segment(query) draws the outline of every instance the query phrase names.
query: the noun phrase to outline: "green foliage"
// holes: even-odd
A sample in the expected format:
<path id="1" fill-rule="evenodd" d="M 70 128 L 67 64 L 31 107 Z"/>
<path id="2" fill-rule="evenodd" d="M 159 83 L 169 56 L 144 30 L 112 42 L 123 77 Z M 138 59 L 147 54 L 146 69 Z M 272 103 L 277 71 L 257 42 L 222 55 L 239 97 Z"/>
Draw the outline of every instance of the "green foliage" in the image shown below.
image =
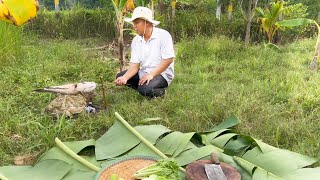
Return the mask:
<path id="1" fill-rule="evenodd" d="M 55 12 L 51 11 L 44 10 L 38 13 L 36 20 L 32 23 L 31 23 L 26 27 L 26 31 L 31 31 L 35 32 L 40 35 L 47 37 L 64 38 L 75 38 L 98 37 L 103 37 L 109 39 L 113 39 L 115 36 L 115 30 L 116 28 L 114 22 L 115 21 L 114 12 L 102 9 L 96 10 L 89 10 L 82 8 L 77 8 L 77 9 L 61 11 L 61 14 L 59 18 L 56 16 Z"/>
<path id="2" fill-rule="evenodd" d="M 308 17 L 308 7 L 305 5 L 301 3 L 296 3 L 298 4 L 288 4 L 284 10 L 283 14 L 284 18 L 285 19 L 289 19 L 304 18 Z M 310 29 L 312 32 L 312 28 L 310 28 L 310 26 L 303 25 L 303 26 L 292 28 L 285 28 L 281 33 L 282 40 L 289 41 L 291 41 L 299 37 L 306 37 L 310 36 Z"/>
<path id="3" fill-rule="evenodd" d="M 260 26 L 261 32 L 262 30 L 266 33 L 268 40 L 269 44 L 270 43 L 273 41 L 273 37 L 276 32 L 280 27 L 278 26 L 277 21 L 278 21 L 280 16 L 281 16 L 284 9 L 284 2 L 280 1 L 275 1 L 277 2 L 271 2 L 270 5 L 270 9 L 268 8 L 263 9 L 259 7 L 257 8 L 256 9 L 256 10 L 260 15 L 258 19 L 258 22 L 259 20 L 261 24 Z"/>

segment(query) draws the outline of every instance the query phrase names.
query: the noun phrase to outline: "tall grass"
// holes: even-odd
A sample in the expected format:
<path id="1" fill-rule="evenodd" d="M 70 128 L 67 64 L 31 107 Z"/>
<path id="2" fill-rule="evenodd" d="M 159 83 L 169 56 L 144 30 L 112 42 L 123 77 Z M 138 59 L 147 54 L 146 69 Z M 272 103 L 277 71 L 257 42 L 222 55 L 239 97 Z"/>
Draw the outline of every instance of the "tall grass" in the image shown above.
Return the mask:
<path id="1" fill-rule="evenodd" d="M 33 22 L 28 24 L 27 31 L 37 32 L 36 33 L 45 37 L 63 38 L 67 39 L 74 38 L 103 37 L 109 39 L 113 39 L 115 36 L 115 17 L 113 11 L 101 9 L 91 10 L 86 9 L 79 7 L 71 10 L 67 10 L 61 11 L 60 17 L 59 15 L 58 17 L 54 11 L 43 10 L 39 12 L 36 18 Z"/>
<path id="2" fill-rule="evenodd" d="M 184 132 L 193 131 L 203 131 L 219 123 L 233 112 L 238 117 L 243 121 L 237 127 L 237 132 L 255 137 L 275 146 L 292 150 L 304 154 L 319 158 L 320 154 L 319 130 L 320 124 L 319 118 L 320 110 L 318 104 L 320 100 L 320 92 L 318 86 L 319 73 L 309 71 L 309 63 L 312 55 L 314 39 L 297 42 L 283 48 L 282 52 L 260 46 L 244 47 L 242 42 L 235 41 L 225 37 L 218 37 L 210 38 L 198 37 L 191 40 L 186 38 L 177 44 L 177 56 L 175 62 L 176 77 L 170 86 L 164 98 L 150 100 L 141 96 L 134 90 L 124 87 L 116 87 L 111 84 L 116 73 L 117 62 L 102 58 L 99 51 L 86 51 L 85 48 L 92 47 L 102 42 L 91 39 L 86 39 L 74 41 L 45 39 L 26 39 L 23 43 L 21 60 L 19 66 L 9 65 L 0 72 L 0 165 L 11 164 L 15 156 L 23 154 L 41 152 L 53 146 L 55 136 L 64 141 L 84 140 L 91 138 L 98 138 L 115 122 L 114 111 L 118 112 L 133 125 L 137 125 L 139 120 L 151 117 L 160 117 L 164 119 L 160 123 L 173 129 Z M 84 113 L 75 119 L 71 120 L 63 118 L 54 119 L 44 112 L 45 106 L 53 99 L 55 95 L 34 93 L 31 90 L 41 87 L 85 80 L 99 82 L 101 76 L 104 80 L 106 89 L 108 108 L 96 114 L 88 114 Z M 97 94 L 93 104 L 102 106 L 101 86 L 98 86 Z"/>
<path id="3" fill-rule="evenodd" d="M 0 69 L 2 65 L 3 66 L 4 66 L 10 62 L 15 60 L 17 55 L 20 53 L 21 49 L 22 32 L 21 28 L 16 27 L 10 24 L 2 22 L 0 22 Z"/>

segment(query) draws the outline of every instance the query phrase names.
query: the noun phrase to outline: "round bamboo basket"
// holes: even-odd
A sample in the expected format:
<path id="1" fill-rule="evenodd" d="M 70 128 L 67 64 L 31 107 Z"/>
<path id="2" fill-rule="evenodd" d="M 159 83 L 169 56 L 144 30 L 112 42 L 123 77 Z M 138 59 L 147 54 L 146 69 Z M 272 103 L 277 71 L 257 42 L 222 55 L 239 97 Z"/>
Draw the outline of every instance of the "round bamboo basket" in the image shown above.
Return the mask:
<path id="1" fill-rule="evenodd" d="M 119 178 L 123 178 L 125 180 L 133 180 L 135 179 L 131 176 L 136 172 L 141 169 L 157 162 L 156 158 L 152 157 L 131 157 L 129 158 L 123 159 L 113 163 L 112 164 L 107 166 L 96 176 L 96 180 L 109 180 L 111 176 L 111 175 L 116 174 Z"/>

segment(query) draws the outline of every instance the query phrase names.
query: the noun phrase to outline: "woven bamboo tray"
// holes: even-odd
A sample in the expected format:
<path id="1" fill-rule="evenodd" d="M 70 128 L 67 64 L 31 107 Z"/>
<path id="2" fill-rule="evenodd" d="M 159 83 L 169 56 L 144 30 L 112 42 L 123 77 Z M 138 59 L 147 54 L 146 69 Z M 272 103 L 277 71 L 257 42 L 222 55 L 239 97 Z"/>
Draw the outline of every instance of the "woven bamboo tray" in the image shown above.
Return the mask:
<path id="1" fill-rule="evenodd" d="M 148 157 L 138 156 L 136 157 L 128 157 L 124 159 L 122 159 L 107 166 L 100 172 L 97 175 L 95 179 L 98 180 L 109 180 L 112 174 L 116 174 L 119 178 L 123 178 L 125 180 L 135 180 L 131 176 L 136 172 L 141 169 L 157 162 L 157 158 L 152 157 Z"/>

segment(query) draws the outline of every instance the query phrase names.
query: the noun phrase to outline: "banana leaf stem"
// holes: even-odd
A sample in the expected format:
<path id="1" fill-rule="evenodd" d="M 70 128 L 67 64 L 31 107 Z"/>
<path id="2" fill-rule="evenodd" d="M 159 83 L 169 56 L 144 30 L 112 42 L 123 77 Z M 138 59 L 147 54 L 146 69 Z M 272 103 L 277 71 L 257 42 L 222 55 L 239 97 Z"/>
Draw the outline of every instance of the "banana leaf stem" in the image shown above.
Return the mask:
<path id="1" fill-rule="evenodd" d="M 97 172 L 101 171 L 100 170 L 100 168 L 92 164 L 83 158 L 78 155 L 69 148 L 64 144 L 63 144 L 56 136 L 55 141 L 58 147 L 62 149 L 62 150 L 73 158 L 89 168 Z"/>
<path id="2" fill-rule="evenodd" d="M 152 150 L 156 153 L 161 157 L 165 159 L 168 159 L 168 157 L 158 149 L 145 138 L 137 131 L 126 121 L 116 112 L 115 113 L 115 114 L 119 121 L 129 130 L 139 139 Z M 180 170 L 185 173 L 185 169 L 181 167 L 179 167 Z"/>

